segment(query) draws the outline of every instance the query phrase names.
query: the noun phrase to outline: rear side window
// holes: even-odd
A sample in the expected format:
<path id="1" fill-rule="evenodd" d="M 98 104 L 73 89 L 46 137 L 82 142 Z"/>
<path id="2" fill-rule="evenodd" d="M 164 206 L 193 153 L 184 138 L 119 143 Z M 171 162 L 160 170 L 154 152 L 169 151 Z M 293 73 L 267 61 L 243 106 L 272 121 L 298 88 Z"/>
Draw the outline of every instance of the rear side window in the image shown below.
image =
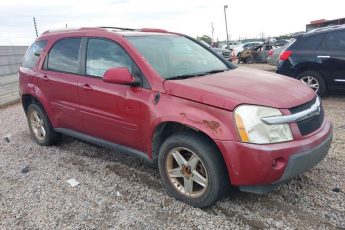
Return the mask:
<path id="1" fill-rule="evenodd" d="M 127 67 L 130 72 L 132 67 L 133 62 L 124 49 L 114 42 L 109 40 L 101 39 L 94 39 L 92 38 L 88 40 L 86 60 L 86 74 L 93 76 L 102 77 L 105 71 L 113 67 Z"/>
<path id="2" fill-rule="evenodd" d="M 47 67 L 49 70 L 53 70 L 61 72 L 74 73 L 74 74 L 78 73 L 78 63 L 79 51 L 81 42 L 81 38 L 68 38 L 57 41 L 52 48 L 49 53 Z"/>
<path id="3" fill-rule="evenodd" d="M 327 49 L 332 50 L 345 50 L 345 31 L 339 31 L 331 33 L 327 39 L 326 43 L 325 45 Z"/>
<path id="4" fill-rule="evenodd" d="M 323 41 L 325 39 L 326 35 L 325 33 L 321 34 L 320 34 L 308 37 L 304 39 L 303 40 L 298 46 L 299 49 L 302 50 L 317 50 Z"/>
<path id="5" fill-rule="evenodd" d="M 42 41 L 38 41 L 31 45 L 29 49 L 27 51 L 24 57 L 22 62 L 22 66 L 28 68 L 33 68 L 37 62 L 42 51 L 47 43 L 47 41 L 45 40 L 40 40 Z"/>

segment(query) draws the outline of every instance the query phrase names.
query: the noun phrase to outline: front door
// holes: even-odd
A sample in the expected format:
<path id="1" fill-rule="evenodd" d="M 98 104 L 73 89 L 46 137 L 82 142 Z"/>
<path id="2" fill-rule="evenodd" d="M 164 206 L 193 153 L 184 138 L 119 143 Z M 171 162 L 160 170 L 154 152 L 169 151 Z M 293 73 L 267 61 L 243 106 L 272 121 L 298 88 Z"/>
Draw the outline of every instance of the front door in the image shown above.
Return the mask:
<path id="1" fill-rule="evenodd" d="M 126 67 L 131 71 L 132 66 L 135 65 L 131 59 L 121 46 L 111 40 L 99 38 L 89 38 L 86 45 L 85 66 L 85 76 L 78 81 L 80 103 L 81 105 L 80 110 L 82 117 L 84 132 L 90 135 L 112 142 L 139 150 L 143 150 L 142 133 L 141 125 L 142 121 L 141 116 L 141 96 L 142 88 L 104 82 L 102 78 L 105 71 L 112 67 Z"/>

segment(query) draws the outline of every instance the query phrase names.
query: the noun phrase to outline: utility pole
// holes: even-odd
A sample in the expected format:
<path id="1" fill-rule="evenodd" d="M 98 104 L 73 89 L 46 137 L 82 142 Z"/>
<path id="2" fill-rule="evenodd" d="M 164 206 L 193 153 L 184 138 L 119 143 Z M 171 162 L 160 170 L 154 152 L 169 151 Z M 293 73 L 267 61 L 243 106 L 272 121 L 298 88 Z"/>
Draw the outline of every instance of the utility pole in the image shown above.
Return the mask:
<path id="1" fill-rule="evenodd" d="M 36 37 L 38 37 L 38 33 L 36 21 L 35 17 L 33 17 L 34 27 L 35 27 Z"/>
<path id="2" fill-rule="evenodd" d="M 229 38 L 228 34 L 227 19 L 226 10 L 228 7 L 228 5 L 224 5 L 224 9 L 225 21 L 226 30 L 227 42 L 227 49 L 229 49 Z"/>

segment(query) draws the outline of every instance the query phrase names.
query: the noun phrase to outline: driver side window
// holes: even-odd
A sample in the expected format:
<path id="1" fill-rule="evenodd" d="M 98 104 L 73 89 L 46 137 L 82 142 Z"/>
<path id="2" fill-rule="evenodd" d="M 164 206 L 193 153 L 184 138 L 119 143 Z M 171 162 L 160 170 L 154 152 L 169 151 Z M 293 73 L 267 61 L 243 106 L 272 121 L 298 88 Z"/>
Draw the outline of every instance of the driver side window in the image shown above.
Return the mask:
<path id="1" fill-rule="evenodd" d="M 133 62 L 124 49 L 114 42 L 109 40 L 96 38 L 89 38 L 87 47 L 86 64 L 86 74 L 90 76 L 94 76 L 102 78 L 104 72 L 110 68 L 115 67 L 126 67 L 131 73 L 132 71 Z"/>

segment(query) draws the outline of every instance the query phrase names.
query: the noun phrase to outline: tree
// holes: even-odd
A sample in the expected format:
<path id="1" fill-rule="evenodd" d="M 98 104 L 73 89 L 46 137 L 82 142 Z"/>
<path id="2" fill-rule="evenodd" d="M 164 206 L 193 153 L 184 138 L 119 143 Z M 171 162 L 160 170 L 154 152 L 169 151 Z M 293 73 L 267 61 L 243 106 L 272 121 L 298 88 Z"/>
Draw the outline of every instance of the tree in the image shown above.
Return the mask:
<path id="1" fill-rule="evenodd" d="M 210 36 L 206 35 L 202 35 L 201 37 L 197 37 L 197 40 L 202 40 L 209 44 L 210 45 L 212 45 L 212 38 Z"/>

